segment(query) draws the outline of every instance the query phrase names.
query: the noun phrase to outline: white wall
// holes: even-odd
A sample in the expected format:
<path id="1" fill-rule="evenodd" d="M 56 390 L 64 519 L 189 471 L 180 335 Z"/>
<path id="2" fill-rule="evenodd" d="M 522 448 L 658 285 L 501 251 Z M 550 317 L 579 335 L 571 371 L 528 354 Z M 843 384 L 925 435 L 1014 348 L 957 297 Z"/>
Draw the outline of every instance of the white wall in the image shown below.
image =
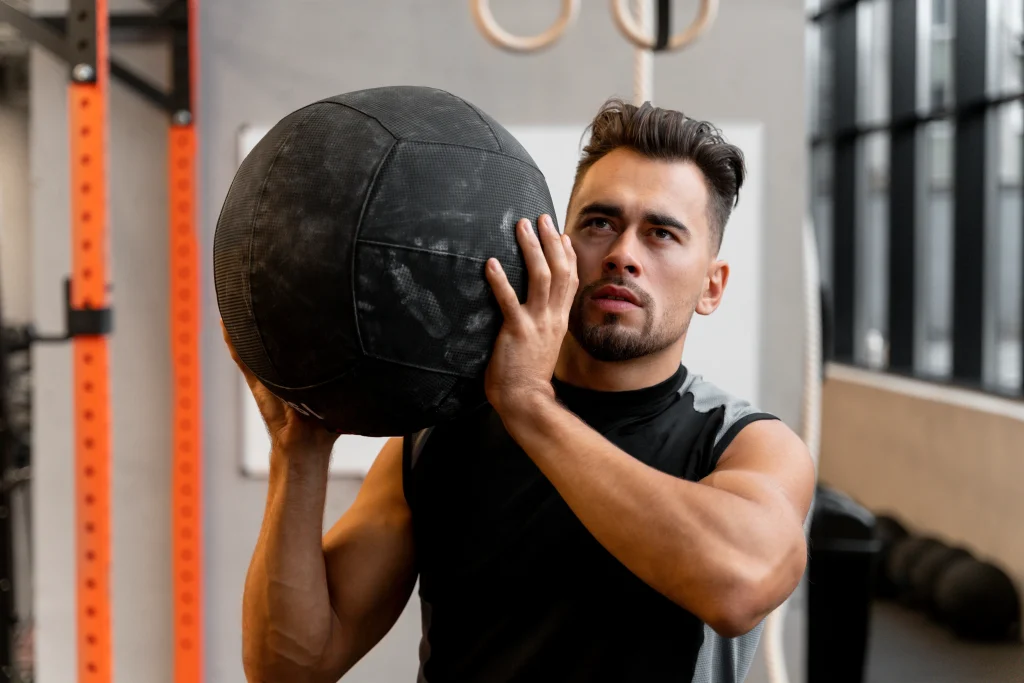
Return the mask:
<path id="1" fill-rule="evenodd" d="M 28 163 L 29 152 L 28 137 L 29 117 L 27 107 L 7 102 L 0 102 L 0 297 L 0 306 L 5 324 L 22 324 L 31 320 L 30 259 L 29 239 L 30 231 Z"/>

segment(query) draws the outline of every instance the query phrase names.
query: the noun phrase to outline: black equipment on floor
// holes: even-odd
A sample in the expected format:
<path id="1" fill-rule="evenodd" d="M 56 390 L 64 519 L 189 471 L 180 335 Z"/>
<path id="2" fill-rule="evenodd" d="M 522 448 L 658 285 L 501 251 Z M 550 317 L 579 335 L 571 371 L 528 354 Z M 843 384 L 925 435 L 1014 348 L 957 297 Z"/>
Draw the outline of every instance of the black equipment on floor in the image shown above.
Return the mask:
<path id="1" fill-rule="evenodd" d="M 1019 638 L 1021 607 L 1020 598 L 1014 583 L 1006 573 L 996 565 L 970 557 L 962 558 L 946 568 L 936 582 L 934 592 L 935 606 L 938 618 L 960 638 L 975 641 L 1005 641 Z"/>
<path id="2" fill-rule="evenodd" d="M 877 598 L 891 599 L 896 597 L 896 587 L 889 579 L 888 574 L 884 569 L 887 565 L 889 555 L 895 544 L 908 536 L 909 532 L 902 522 L 895 517 L 890 515 L 881 514 L 876 516 L 875 525 L 875 537 L 880 541 L 881 546 L 878 560 L 880 569 L 877 573 L 875 585 L 875 594 Z"/>
<path id="3" fill-rule="evenodd" d="M 807 683 L 863 683 L 870 622 L 872 596 L 882 542 L 875 535 L 875 519 L 872 513 L 842 493 L 820 485 L 817 490 L 810 534 L 807 629 Z"/>
<path id="4" fill-rule="evenodd" d="M 942 543 L 931 547 L 922 552 L 908 572 L 909 584 L 908 601 L 911 606 L 917 609 L 932 613 L 935 606 L 934 597 L 935 586 L 946 570 L 956 562 L 962 559 L 973 557 L 967 549 Z"/>
<path id="5" fill-rule="evenodd" d="M 945 546 L 938 538 L 927 536 L 917 536 L 911 535 L 894 543 L 888 555 L 883 571 L 886 577 L 886 582 L 893 587 L 893 597 L 908 606 L 912 605 L 911 596 L 911 573 L 921 558 L 930 552 L 940 550 Z"/>

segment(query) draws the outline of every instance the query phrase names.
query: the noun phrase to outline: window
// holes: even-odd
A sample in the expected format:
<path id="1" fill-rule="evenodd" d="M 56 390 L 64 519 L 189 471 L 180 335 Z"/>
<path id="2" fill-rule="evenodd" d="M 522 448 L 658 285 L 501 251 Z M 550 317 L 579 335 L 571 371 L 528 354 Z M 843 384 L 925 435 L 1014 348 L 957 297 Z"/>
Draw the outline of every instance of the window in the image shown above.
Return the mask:
<path id="1" fill-rule="evenodd" d="M 986 233 L 987 241 L 985 341 L 984 352 L 984 385 L 994 391 L 1016 393 L 1021 389 L 1021 315 L 1024 308 L 1022 301 L 1021 256 L 1024 252 L 1021 227 L 1024 223 L 1022 211 L 1021 156 L 1022 143 L 1021 134 L 1022 103 L 1018 99 L 992 110 L 989 147 L 994 172 L 989 187 Z"/>
<path id="2" fill-rule="evenodd" d="M 918 187 L 917 208 L 918 225 L 923 229 L 917 231 L 915 257 L 916 290 L 918 295 L 914 304 L 917 322 L 916 337 L 915 371 L 923 377 L 939 379 L 950 378 L 952 367 L 953 204 L 952 190 L 953 166 L 953 122 L 947 118 L 928 123 L 919 130 L 918 141 L 921 151 L 919 158 L 922 181 Z"/>
<path id="3" fill-rule="evenodd" d="M 930 110 L 944 109 L 952 106 L 954 97 L 953 88 L 953 80 L 954 28 L 950 21 L 950 0 L 934 0 L 931 21 L 926 23 L 929 27 L 926 58 L 928 65 L 930 101 L 926 104 Z"/>
<path id="4" fill-rule="evenodd" d="M 840 362 L 1015 396 L 1024 396 L 1024 107 L 1024 0 L 851 0 L 843 3 L 809 2 L 808 59 L 810 162 L 809 209 L 820 245 L 823 287 L 831 294 L 835 325 L 835 358 Z"/>
<path id="5" fill-rule="evenodd" d="M 856 210 L 856 265 L 855 357 L 858 363 L 874 369 L 884 369 L 887 365 L 888 312 L 887 307 L 888 284 L 889 160 L 889 134 L 882 132 L 867 134 L 859 140 L 857 164 L 858 179 Z"/>

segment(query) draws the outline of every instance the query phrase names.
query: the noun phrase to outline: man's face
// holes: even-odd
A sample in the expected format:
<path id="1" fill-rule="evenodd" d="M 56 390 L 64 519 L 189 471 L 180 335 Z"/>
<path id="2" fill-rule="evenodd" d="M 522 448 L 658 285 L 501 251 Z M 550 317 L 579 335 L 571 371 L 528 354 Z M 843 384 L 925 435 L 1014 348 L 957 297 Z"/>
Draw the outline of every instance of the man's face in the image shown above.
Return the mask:
<path id="1" fill-rule="evenodd" d="M 601 361 L 623 361 L 656 353 L 683 341 L 693 313 L 709 314 L 717 308 L 728 277 L 728 265 L 718 260 L 709 218 L 709 195 L 702 173 L 692 162 L 654 161 L 622 147 L 603 157 L 587 171 L 569 204 L 566 229 L 577 255 L 579 287 L 569 318 L 569 331 L 587 353 Z"/>

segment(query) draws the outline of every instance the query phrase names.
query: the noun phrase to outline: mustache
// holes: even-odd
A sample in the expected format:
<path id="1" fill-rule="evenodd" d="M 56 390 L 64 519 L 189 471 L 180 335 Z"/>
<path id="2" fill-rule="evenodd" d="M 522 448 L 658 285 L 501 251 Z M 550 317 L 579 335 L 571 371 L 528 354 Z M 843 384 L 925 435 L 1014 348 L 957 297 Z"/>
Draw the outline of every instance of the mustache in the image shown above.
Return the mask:
<path id="1" fill-rule="evenodd" d="M 591 295 L 597 290 L 606 286 L 614 286 L 626 289 L 633 293 L 644 306 L 650 306 L 653 302 L 653 298 L 645 291 L 621 277 L 617 276 L 616 277 L 602 278 L 587 285 L 577 293 L 577 299 L 581 300 Z"/>

